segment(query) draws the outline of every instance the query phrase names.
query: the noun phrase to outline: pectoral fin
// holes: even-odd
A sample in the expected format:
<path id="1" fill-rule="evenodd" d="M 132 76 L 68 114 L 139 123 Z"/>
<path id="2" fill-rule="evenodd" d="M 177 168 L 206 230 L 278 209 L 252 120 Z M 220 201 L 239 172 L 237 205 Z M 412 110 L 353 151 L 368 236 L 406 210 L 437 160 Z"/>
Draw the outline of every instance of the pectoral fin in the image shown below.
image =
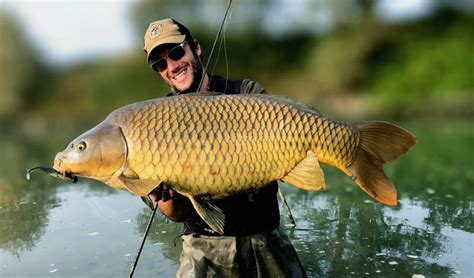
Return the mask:
<path id="1" fill-rule="evenodd" d="M 120 175 L 123 177 L 129 179 L 139 179 L 139 175 L 136 172 L 129 168 L 126 168 L 122 174 Z"/>
<path id="2" fill-rule="evenodd" d="M 296 187 L 306 190 L 312 190 L 314 191 L 327 188 L 326 187 L 323 171 L 320 166 L 316 154 L 312 151 L 307 151 L 307 157 L 302 160 L 295 168 L 284 177 L 283 176 L 282 180 Z"/>
<path id="3" fill-rule="evenodd" d="M 149 196 L 141 196 L 142 201 L 152 210 L 154 210 L 154 206 L 153 202 Z"/>
<path id="4" fill-rule="evenodd" d="M 141 179 L 132 171 L 126 171 L 121 175 L 117 179 L 127 190 L 139 196 L 146 196 L 162 182 L 160 180 L 150 179 Z"/>
<path id="5" fill-rule="evenodd" d="M 190 201 L 201 218 L 205 221 L 208 226 L 219 234 L 223 234 L 224 232 L 225 216 L 220 208 L 211 203 L 201 200 L 199 200 L 191 196 L 189 196 Z"/>

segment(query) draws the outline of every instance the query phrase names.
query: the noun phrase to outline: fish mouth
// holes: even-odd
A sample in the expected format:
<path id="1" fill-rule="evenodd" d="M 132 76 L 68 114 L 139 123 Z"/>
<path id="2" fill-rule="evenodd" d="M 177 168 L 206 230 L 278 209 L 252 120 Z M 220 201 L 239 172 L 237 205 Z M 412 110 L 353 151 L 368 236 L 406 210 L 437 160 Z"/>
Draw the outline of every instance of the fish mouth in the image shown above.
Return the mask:
<path id="1" fill-rule="evenodd" d="M 71 170 L 67 168 L 63 168 L 62 163 L 62 152 L 60 152 L 56 154 L 54 161 L 53 168 L 57 171 L 65 174 L 66 173 L 68 172 L 71 173 Z"/>
<path id="2" fill-rule="evenodd" d="M 68 168 L 63 166 L 62 163 L 62 154 L 60 151 L 56 156 L 54 160 L 53 168 L 49 170 L 48 170 L 44 172 L 50 173 L 49 174 L 61 179 L 69 179 L 73 181 L 73 183 L 77 182 L 77 176 L 73 174 L 71 170 Z"/>

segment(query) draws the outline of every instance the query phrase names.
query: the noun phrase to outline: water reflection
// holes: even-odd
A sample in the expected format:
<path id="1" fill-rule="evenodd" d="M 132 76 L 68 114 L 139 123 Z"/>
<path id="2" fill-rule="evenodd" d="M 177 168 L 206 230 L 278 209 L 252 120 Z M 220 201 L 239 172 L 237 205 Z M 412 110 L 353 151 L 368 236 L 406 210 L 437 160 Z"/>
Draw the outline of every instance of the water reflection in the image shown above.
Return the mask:
<path id="1" fill-rule="evenodd" d="M 412 217 L 411 213 L 401 215 L 395 210 L 385 208 L 370 201 L 364 202 L 347 200 L 333 196 L 325 197 L 315 197 L 300 199 L 295 209 L 300 218 L 297 228 L 292 233 L 294 240 L 295 247 L 300 250 L 300 255 L 308 271 L 315 275 L 334 277 L 356 275 L 362 275 L 380 273 L 384 275 L 389 275 L 410 277 L 417 273 L 421 274 L 436 273 L 442 276 L 448 276 L 454 271 L 451 267 L 440 266 L 438 261 L 439 257 L 450 249 L 452 242 L 447 236 L 440 232 L 433 231 L 429 226 L 424 227 L 417 222 L 413 227 L 411 221 L 402 217 Z M 291 202 L 298 201 L 293 195 Z"/>
<path id="2" fill-rule="evenodd" d="M 42 178 L 36 180 L 27 185 L 24 179 L 24 165 L 35 160 L 32 154 L 39 155 L 46 155 L 45 149 L 24 138 L 13 138 L 5 136 L 0 138 L 0 144 L 3 148 L 2 157 L 0 164 L 0 223 L 0 249 L 5 250 L 18 257 L 20 252 L 33 249 L 37 241 L 39 241 L 45 232 L 45 228 L 48 223 L 48 218 L 49 210 L 57 206 L 60 201 L 56 196 L 56 187 L 51 187 L 43 186 Z M 24 146 L 29 146 L 32 148 L 24 148 Z"/>
<path id="3" fill-rule="evenodd" d="M 38 196 L 29 195 L 23 196 L 13 192 L 10 186 L 2 182 L 0 185 L 1 202 L 0 209 L 0 220 L 2 224 L 0 226 L 0 248 L 18 256 L 20 251 L 27 250 L 31 250 L 44 233 L 44 228 L 48 222 L 48 213 L 49 207 L 42 205 L 44 200 L 38 200 Z M 43 196 L 49 198 L 48 202 L 52 207 L 59 202 L 55 199 L 53 194 L 53 197 Z"/>
<path id="4" fill-rule="evenodd" d="M 410 155 L 387 167 L 386 171 L 397 186 L 400 196 L 400 205 L 388 208 L 373 201 L 356 187 L 352 181 L 336 170 L 325 168 L 328 184 L 328 192 L 306 192 L 287 185 L 282 186 L 298 223 L 295 229 L 284 226 L 289 223 L 282 208 L 282 223 L 294 244 L 309 275 L 315 277 L 364 276 L 378 274 L 385 277 L 411 277 L 414 273 L 429 276 L 447 277 L 459 274 L 460 277 L 473 277 L 474 273 L 471 262 L 474 258 L 473 214 L 474 178 L 471 142 L 474 138 L 474 132 L 465 125 L 440 129 L 423 126 L 409 128 L 417 134 L 419 143 Z M 49 165 L 51 157 L 66 140 L 44 144 L 45 141 L 13 137 L 0 137 L 0 144 L 6 147 L 0 166 L 0 276 L 43 276 L 55 270 L 62 276 L 72 275 L 101 276 L 127 275 L 150 215 L 150 210 L 137 198 L 127 193 L 114 190 L 100 183 L 83 180 L 74 185 L 35 173 L 31 182 L 24 181 L 25 169 L 37 165 Z M 136 272 L 137 276 L 173 276 L 178 267 L 179 255 L 181 251 L 181 224 L 171 223 L 158 213 Z"/>

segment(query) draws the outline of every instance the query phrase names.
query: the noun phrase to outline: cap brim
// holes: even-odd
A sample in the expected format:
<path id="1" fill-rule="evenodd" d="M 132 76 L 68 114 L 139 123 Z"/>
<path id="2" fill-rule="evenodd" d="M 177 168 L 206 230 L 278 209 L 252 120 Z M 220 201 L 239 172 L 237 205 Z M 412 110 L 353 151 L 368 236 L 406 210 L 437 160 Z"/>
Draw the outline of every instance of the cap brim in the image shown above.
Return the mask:
<path id="1" fill-rule="evenodd" d="M 177 36 L 170 36 L 162 39 L 153 44 L 152 45 L 147 51 L 147 60 L 148 60 L 150 55 L 155 48 L 161 45 L 166 44 L 176 44 L 180 43 L 184 41 L 186 36 L 184 35 L 179 35 Z"/>

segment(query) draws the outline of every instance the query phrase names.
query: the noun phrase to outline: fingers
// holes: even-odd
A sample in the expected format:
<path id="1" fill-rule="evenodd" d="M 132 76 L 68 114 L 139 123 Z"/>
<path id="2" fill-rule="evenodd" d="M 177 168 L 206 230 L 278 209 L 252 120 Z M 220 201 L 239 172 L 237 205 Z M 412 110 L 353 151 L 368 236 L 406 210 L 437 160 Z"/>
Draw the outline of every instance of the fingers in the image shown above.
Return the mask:
<path id="1" fill-rule="evenodd" d="M 149 194 L 148 195 L 153 202 L 156 202 L 160 199 L 158 195 L 153 191 Z"/>
<path id="2" fill-rule="evenodd" d="M 170 198 L 174 200 L 175 199 L 181 196 L 181 195 L 174 190 L 172 189 L 170 189 L 169 192 Z"/>
<path id="3" fill-rule="evenodd" d="M 150 198 L 155 202 L 161 201 L 165 202 L 171 199 L 175 199 L 179 197 L 181 195 L 180 194 L 173 190 L 169 185 L 162 183 L 156 187 L 149 195 Z"/>
<path id="4" fill-rule="evenodd" d="M 149 196 L 154 202 L 158 202 L 160 199 L 161 201 L 163 188 L 162 184 L 159 184 L 149 195 Z"/>
<path id="5" fill-rule="evenodd" d="M 162 189 L 161 197 L 161 201 L 164 201 L 165 202 L 169 200 L 170 198 L 171 200 L 170 192 L 172 189 L 167 184 L 163 184 Z"/>

